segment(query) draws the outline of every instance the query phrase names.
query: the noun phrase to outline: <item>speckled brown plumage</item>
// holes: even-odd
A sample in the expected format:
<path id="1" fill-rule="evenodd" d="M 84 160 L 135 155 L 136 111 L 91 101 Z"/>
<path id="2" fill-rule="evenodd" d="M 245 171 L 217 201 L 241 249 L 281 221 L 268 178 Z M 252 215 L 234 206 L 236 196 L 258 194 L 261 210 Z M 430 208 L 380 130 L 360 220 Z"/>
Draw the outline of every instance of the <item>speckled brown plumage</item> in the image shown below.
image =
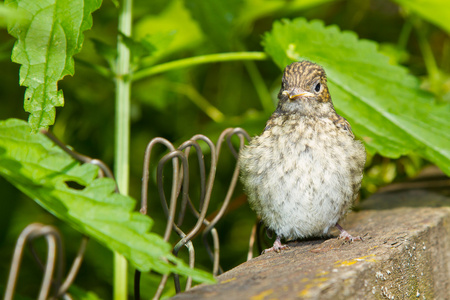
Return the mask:
<path id="1" fill-rule="evenodd" d="M 326 234 L 330 227 L 336 226 L 341 232 L 341 237 L 350 240 L 355 239 L 344 230 L 337 223 L 347 212 L 357 197 L 361 182 L 366 155 L 363 145 L 355 139 L 350 126 L 346 119 L 335 112 L 328 89 L 325 71 L 318 65 L 308 61 L 294 62 L 286 67 L 283 76 L 281 89 L 278 95 L 279 102 L 277 108 L 268 121 L 262 134 L 254 138 L 240 153 L 239 162 L 241 169 L 241 179 L 248 195 L 250 205 L 262 219 L 267 226 L 277 234 L 277 239 L 272 250 L 278 251 L 285 247 L 280 242 L 280 238 L 293 239 L 312 236 L 320 236 Z"/>

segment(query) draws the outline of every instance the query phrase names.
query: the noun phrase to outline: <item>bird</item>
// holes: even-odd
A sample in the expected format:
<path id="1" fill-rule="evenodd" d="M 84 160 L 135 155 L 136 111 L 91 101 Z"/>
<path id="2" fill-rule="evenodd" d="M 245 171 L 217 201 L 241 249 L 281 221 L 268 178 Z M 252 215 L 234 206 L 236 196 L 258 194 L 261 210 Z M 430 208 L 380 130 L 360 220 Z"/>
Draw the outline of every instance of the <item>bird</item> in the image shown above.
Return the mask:
<path id="1" fill-rule="evenodd" d="M 361 184 L 366 157 L 366 152 L 362 142 L 356 139 L 347 120 L 336 112 L 328 89 L 326 73 L 322 67 L 312 62 L 306 60 L 291 63 L 284 69 L 280 90 L 278 94 L 278 104 L 261 134 L 252 138 L 250 142 L 239 152 L 238 163 L 241 171 L 240 177 L 250 205 L 268 229 L 277 235 L 272 247 L 262 252 L 279 251 L 290 248 L 281 243 L 281 239 L 290 240 L 312 237 L 322 237 L 328 235 L 329 229 L 335 226 L 340 232 L 339 238 L 350 242 L 362 239 L 358 236 L 354 237 L 341 227 L 338 223 L 347 213 L 357 198 Z"/>

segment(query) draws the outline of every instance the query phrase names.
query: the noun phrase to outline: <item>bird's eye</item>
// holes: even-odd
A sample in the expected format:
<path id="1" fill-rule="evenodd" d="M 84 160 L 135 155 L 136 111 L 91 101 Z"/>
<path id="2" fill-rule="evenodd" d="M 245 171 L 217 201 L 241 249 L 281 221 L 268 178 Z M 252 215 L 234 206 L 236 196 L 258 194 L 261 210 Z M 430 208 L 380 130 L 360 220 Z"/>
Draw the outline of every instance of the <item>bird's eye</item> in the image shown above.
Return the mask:
<path id="1" fill-rule="evenodd" d="M 314 89 L 315 89 L 315 92 L 319 92 L 321 89 L 321 84 L 320 83 L 321 82 L 317 83 Z"/>

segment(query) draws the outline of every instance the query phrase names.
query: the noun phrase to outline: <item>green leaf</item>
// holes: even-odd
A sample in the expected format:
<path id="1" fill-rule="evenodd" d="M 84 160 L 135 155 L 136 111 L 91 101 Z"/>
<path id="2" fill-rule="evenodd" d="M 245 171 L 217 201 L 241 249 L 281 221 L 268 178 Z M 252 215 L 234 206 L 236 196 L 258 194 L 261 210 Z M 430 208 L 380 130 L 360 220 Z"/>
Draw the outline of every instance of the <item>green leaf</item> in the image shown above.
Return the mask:
<path id="1" fill-rule="evenodd" d="M 418 14 L 423 18 L 447 31 L 450 35 L 450 22 L 448 21 L 450 18 L 450 6 L 448 0 L 393 0 L 402 6 Z"/>
<path id="2" fill-rule="evenodd" d="M 134 267 L 144 272 L 152 270 L 162 273 L 173 272 L 192 276 L 196 281 L 209 282 L 214 282 L 213 276 L 201 270 L 192 270 L 179 259 L 171 254 L 171 246 L 158 235 L 147 232 L 151 229 L 153 221 L 147 216 L 134 211 L 136 201 L 129 197 L 115 193 L 115 182 L 108 178 L 97 178 L 98 168 L 90 164 L 81 165 L 58 147 L 53 144 L 48 138 L 40 134 L 33 134 L 28 124 L 21 120 L 12 119 L 0 122 L 0 174 L 43 207 L 56 216 L 84 234 L 96 239 L 110 249 L 118 252 L 127 258 Z M 69 186 L 71 182 L 75 182 L 82 187 L 76 189 Z"/>
<path id="3" fill-rule="evenodd" d="M 427 159 L 437 164 L 445 173 L 450 174 L 450 148 L 448 142 L 450 138 L 450 105 L 437 105 L 432 95 L 420 89 L 418 79 L 408 74 L 407 69 L 397 65 L 391 65 L 388 58 L 378 51 L 376 42 L 358 39 L 355 33 L 346 31 L 342 32 L 335 26 L 325 27 L 323 23 L 318 21 L 309 22 L 301 18 L 290 21 L 275 22 L 272 31 L 266 34 L 263 42 L 267 53 L 272 57 L 279 67 L 283 68 L 292 62 L 306 59 L 318 63 L 324 67 L 328 75 L 330 92 L 334 103 L 339 112 L 349 120 L 356 134 L 364 140 L 367 149 L 372 152 L 378 152 L 382 155 L 394 158 L 415 151 Z"/>
<path id="4" fill-rule="evenodd" d="M 4 3 L 10 7 L 18 8 L 25 13 L 26 22 L 13 22 L 8 29 L 9 33 L 17 39 L 11 56 L 12 61 L 21 64 L 20 73 L 20 84 L 27 87 L 25 94 L 24 107 L 26 111 L 30 113 L 29 122 L 34 131 L 40 128 L 45 128 L 54 123 L 56 106 L 63 106 L 64 101 L 62 91 L 58 89 L 57 82 L 65 76 L 74 74 L 74 68 L 73 55 L 80 51 L 83 41 L 83 32 L 92 26 L 92 12 L 99 8 L 102 0 L 51 0 L 47 1 L 25 0 L 8 0 Z"/>

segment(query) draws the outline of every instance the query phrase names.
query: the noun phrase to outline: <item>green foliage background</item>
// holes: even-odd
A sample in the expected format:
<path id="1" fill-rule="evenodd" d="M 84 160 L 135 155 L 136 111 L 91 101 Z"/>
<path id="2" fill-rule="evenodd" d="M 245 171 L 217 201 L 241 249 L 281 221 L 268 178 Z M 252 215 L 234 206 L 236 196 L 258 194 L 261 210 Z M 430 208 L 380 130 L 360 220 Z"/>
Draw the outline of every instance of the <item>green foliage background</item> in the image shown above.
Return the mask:
<path id="1" fill-rule="evenodd" d="M 214 141 L 224 128 L 237 126 L 245 128 L 252 136 L 260 132 L 275 106 L 282 68 L 292 60 L 309 59 L 324 66 L 328 74 L 332 97 L 338 111 L 349 119 L 357 136 L 365 141 L 369 154 L 361 198 L 365 198 L 380 186 L 412 177 L 430 163 L 438 164 L 443 171 L 450 174 L 450 46 L 449 31 L 450 5 L 444 0 L 423 1 L 351 0 L 343 1 L 321 0 L 294 1 L 272 0 L 192 0 L 152 1 L 134 0 L 134 39 L 124 39 L 132 52 L 134 75 L 132 90 L 131 170 L 130 195 L 139 200 L 143 155 L 146 145 L 152 137 L 162 136 L 178 144 L 197 133 L 205 134 Z M 26 43 L 12 48 L 15 40 L 5 29 L 0 31 L 0 121 L 8 118 L 29 119 L 35 128 L 52 124 L 55 115 L 54 134 L 79 152 L 101 159 L 112 167 L 114 146 L 114 63 L 116 52 L 117 22 L 118 10 L 114 1 L 89 1 L 83 15 L 73 16 L 84 31 L 90 27 L 90 13 L 101 4 L 101 8 L 93 13 L 93 28 L 84 32 L 84 38 L 60 19 L 64 33 L 74 33 L 68 40 L 77 50 L 63 58 L 56 48 L 47 50 L 26 58 Z M 31 221 L 57 225 L 63 233 L 68 262 L 75 254 L 81 235 L 63 222 L 49 214 L 0 176 L 1 203 L 0 218 L 0 287 L 5 283 L 15 241 L 21 230 Z M 255 217 L 246 204 L 227 215 L 218 225 L 221 238 L 221 263 L 225 270 L 245 261 L 248 239 Z M 75 284 L 105 299 L 111 299 L 112 257 L 110 250 L 92 240 Z M 213 57 L 213 62 L 170 69 L 163 72 L 157 67 L 180 59 L 217 53 L 263 51 L 267 53 L 251 59 L 220 62 Z M 210 212 L 218 207 L 226 191 L 232 172 L 233 158 L 225 152 L 219 163 Z M 25 65 L 53 56 L 64 61 L 64 68 L 49 74 L 32 71 L 40 76 L 28 77 L 25 71 L 11 61 L 11 52 L 13 61 Z M 38 267 L 27 257 L 19 281 L 21 294 L 32 297 L 41 282 L 28 278 L 40 278 Z M 162 234 L 165 222 L 159 201 L 153 200 L 149 212 L 154 221 L 152 231 Z M 211 265 L 199 242 L 194 241 L 197 245 L 197 260 L 201 269 L 210 269 Z M 142 295 L 150 295 L 158 281 L 157 276 L 146 276 Z M 0 24 L 4 25 L 16 16 L 4 6 L 0 6 Z M 24 110 L 24 95 L 37 103 L 25 103 L 25 110 L 31 113 L 31 118 Z M 13 28 L 9 32 L 17 38 L 22 32 Z M 236 199 L 243 194 L 238 186 Z M 73 62 L 70 57 L 81 50 Z M 51 112 L 41 116 L 42 110 Z M 10 5 L 20 1 L 7 1 Z M 59 1 L 63 8 L 67 2 Z M 157 199 L 154 192 L 150 199 Z M 19 82 L 29 88 L 20 87 Z"/>

